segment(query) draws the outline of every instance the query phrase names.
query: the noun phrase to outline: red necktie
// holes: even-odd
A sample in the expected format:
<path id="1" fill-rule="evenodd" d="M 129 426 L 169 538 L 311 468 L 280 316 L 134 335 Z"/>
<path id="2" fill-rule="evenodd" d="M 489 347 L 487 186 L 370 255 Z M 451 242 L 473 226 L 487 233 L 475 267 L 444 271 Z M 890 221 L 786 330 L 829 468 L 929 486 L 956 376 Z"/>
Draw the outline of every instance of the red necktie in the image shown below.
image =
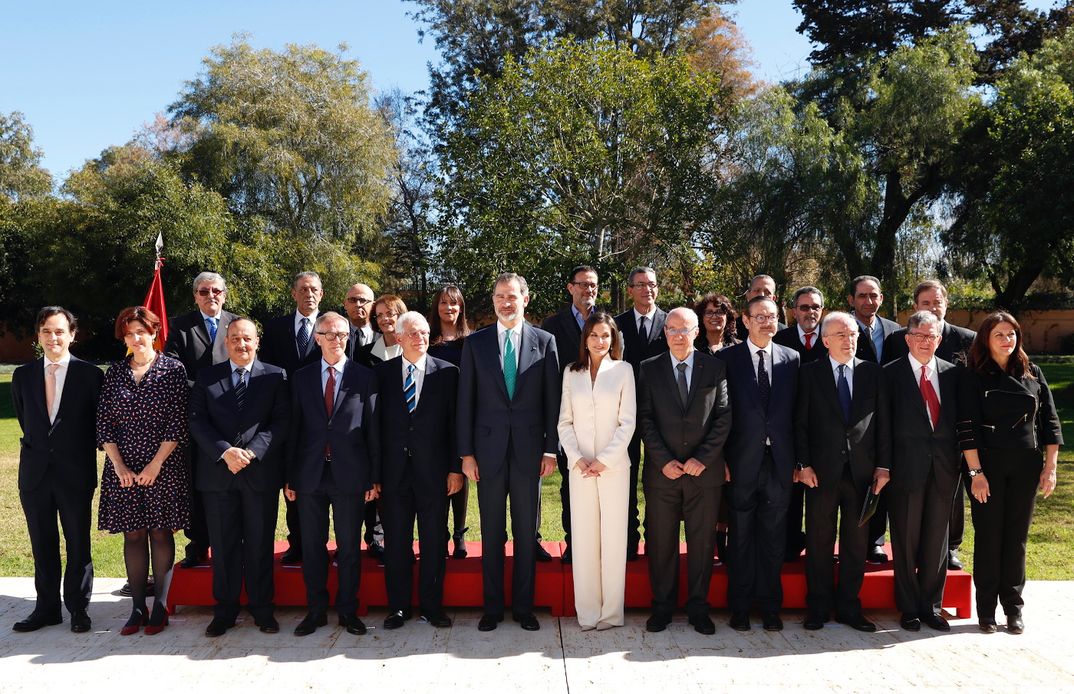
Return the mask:
<path id="1" fill-rule="evenodd" d="M 804 334 L 805 342 L 805 347 L 807 350 L 811 349 L 813 340 L 814 332 L 809 332 Z"/>
<path id="2" fill-rule="evenodd" d="M 325 409 L 328 419 L 331 419 L 334 403 L 335 379 L 335 368 L 330 366 L 328 370 L 328 375 L 324 395 Z M 326 458 L 331 458 L 331 449 L 330 444 L 326 442 L 324 454 Z"/>
<path id="3" fill-rule="evenodd" d="M 922 366 L 919 387 L 931 419 L 933 429 L 935 429 L 939 423 L 940 403 L 932 384 L 927 377 L 928 366 Z"/>

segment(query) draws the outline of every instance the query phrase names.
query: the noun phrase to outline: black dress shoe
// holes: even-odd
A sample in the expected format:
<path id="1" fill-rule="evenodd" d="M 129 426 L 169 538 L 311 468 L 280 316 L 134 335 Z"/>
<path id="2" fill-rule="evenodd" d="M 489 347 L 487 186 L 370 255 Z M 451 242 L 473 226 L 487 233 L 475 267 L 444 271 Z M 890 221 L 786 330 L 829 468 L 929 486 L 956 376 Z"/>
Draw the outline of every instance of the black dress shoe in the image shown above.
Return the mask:
<path id="1" fill-rule="evenodd" d="M 573 560 L 572 553 L 572 547 L 568 546 L 561 557 L 561 564 L 571 565 Z"/>
<path id="2" fill-rule="evenodd" d="M 837 622 L 848 626 L 855 630 L 867 633 L 871 633 L 876 632 L 877 628 L 876 624 L 867 619 L 860 613 L 856 615 L 847 617 L 836 617 Z"/>
<path id="3" fill-rule="evenodd" d="M 192 569 L 201 566 L 208 566 L 209 563 L 207 555 L 193 554 L 188 554 L 179 564 L 180 567 L 184 569 Z"/>
<path id="4" fill-rule="evenodd" d="M 233 619 L 229 620 L 221 618 L 214 617 L 206 628 L 204 633 L 208 637 L 218 637 L 226 633 L 227 630 L 235 626 L 235 622 Z"/>
<path id="5" fill-rule="evenodd" d="M 869 550 L 866 558 L 867 562 L 875 564 L 885 564 L 888 560 L 887 555 L 882 547 L 875 545 L 873 545 Z"/>
<path id="6" fill-rule="evenodd" d="M 45 614 L 33 612 L 30 616 L 23 620 L 16 622 L 13 626 L 13 630 L 17 632 L 33 632 L 45 626 L 62 624 L 62 617 L 59 613 L 51 614 Z"/>
<path id="7" fill-rule="evenodd" d="M 305 636 L 314 633 L 318 627 L 327 626 L 327 616 L 323 613 L 311 613 L 307 614 L 294 630 L 294 636 Z"/>
<path id="8" fill-rule="evenodd" d="M 825 615 L 813 613 L 808 613 L 803 622 L 803 626 L 805 630 L 814 631 L 822 629 L 827 621 L 827 617 Z"/>
<path id="9" fill-rule="evenodd" d="M 550 562 L 552 559 L 552 557 L 548 551 L 543 547 L 539 541 L 535 543 L 536 545 L 535 555 L 536 561 L 543 562 Z"/>
<path id="10" fill-rule="evenodd" d="M 664 615 L 653 614 L 646 620 L 646 629 L 648 632 L 657 633 L 664 631 L 667 627 L 671 620 L 670 616 Z"/>
<path id="11" fill-rule="evenodd" d="M 451 555 L 453 559 L 464 559 L 469 555 L 464 541 L 458 540 L 454 542 L 454 549 Z"/>
<path id="12" fill-rule="evenodd" d="M 942 616 L 935 614 L 929 614 L 921 617 L 921 622 L 935 630 L 943 632 L 949 632 L 951 628 L 947 620 Z"/>
<path id="13" fill-rule="evenodd" d="M 910 631 L 920 631 L 921 625 L 921 620 L 915 615 L 905 613 L 900 616 L 900 627 L 905 630 Z"/>
<path id="14" fill-rule="evenodd" d="M 514 621 L 518 622 L 523 630 L 530 631 L 536 631 L 540 629 L 540 624 L 534 613 L 525 613 L 527 614 L 516 615 L 513 617 Z"/>
<path id="15" fill-rule="evenodd" d="M 479 631 L 488 632 L 496 629 L 499 623 L 503 621 L 503 615 L 496 615 L 484 614 L 479 621 L 478 627 Z"/>
<path id="16" fill-rule="evenodd" d="M 403 626 L 407 620 L 407 618 L 402 611 L 397 610 L 389 614 L 384 620 L 383 625 L 385 629 L 392 630 L 397 629 Z"/>
<path id="17" fill-rule="evenodd" d="M 76 610 L 71 613 L 71 621 L 70 628 L 73 633 L 84 633 L 90 631 L 92 626 L 91 620 L 86 610 Z"/>
<path id="18" fill-rule="evenodd" d="M 367 628 L 361 619 L 356 615 L 339 615 L 339 625 L 344 627 L 348 633 L 355 635 L 365 635 L 367 632 Z"/>
<path id="19" fill-rule="evenodd" d="M 301 565 L 303 560 L 301 550 L 290 548 L 281 555 L 281 564 L 290 566 Z"/>
<path id="20" fill-rule="evenodd" d="M 733 630 L 742 632 L 751 630 L 750 616 L 748 611 L 732 611 L 729 623 L 730 626 Z"/>
<path id="21" fill-rule="evenodd" d="M 434 627 L 439 628 L 446 628 L 452 626 L 452 621 L 447 615 L 442 612 L 437 613 L 422 613 L 420 616 L 419 621 L 429 624 Z"/>
<path id="22" fill-rule="evenodd" d="M 1024 623 L 1020 615 L 1007 615 L 1007 631 L 1011 634 L 1022 634 L 1024 631 Z"/>
<path id="23" fill-rule="evenodd" d="M 956 550 L 949 550 L 948 557 L 948 570 L 963 570 L 963 565 L 958 555 Z"/>
<path id="24" fill-rule="evenodd" d="M 255 622 L 261 632 L 268 634 L 275 634 L 279 632 L 280 628 L 278 621 L 273 617 L 269 617 L 263 620 Z"/>
<path id="25" fill-rule="evenodd" d="M 709 616 L 705 615 L 700 615 L 698 616 L 689 618 L 689 622 L 694 628 L 696 632 L 705 635 L 711 635 L 715 633 L 715 625 Z"/>
<path id="26" fill-rule="evenodd" d="M 983 633 L 989 634 L 990 633 L 996 633 L 998 627 L 995 618 L 979 618 L 979 630 Z"/>
<path id="27" fill-rule="evenodd" d="M 761 613 L 762 619 L 762 623 L 764 631 L 782 631 L 783 627 L 783 623 L 778 613 L 769 611 L 766 611 Z"/>
<path id="28" fill-rule="evenodd" d="M 368 542 L 366 551 L 369 556 L 380 561 L 384 556 L 384 549 L 382 545 L 374 539 L 373 541 Z"/>
<path id="29" fill-rule="evenodd" d="M 149 577 L 146 584 L 145 591 L 146 597 L 153 597 L 155 592 L 155 585 L 153 577 Z M 132 591 L 129 582 L 125 582 L 123 586 L 117 591 L 117 594 L 123 597 L 132 597 Z"/>

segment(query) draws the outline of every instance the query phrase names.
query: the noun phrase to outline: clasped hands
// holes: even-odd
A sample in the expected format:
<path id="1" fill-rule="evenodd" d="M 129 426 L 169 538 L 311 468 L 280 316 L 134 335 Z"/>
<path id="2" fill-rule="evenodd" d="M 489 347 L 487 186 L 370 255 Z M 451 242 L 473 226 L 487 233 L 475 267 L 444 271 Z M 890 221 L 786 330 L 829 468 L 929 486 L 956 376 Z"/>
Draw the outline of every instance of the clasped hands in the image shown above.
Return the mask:
<path id="1" fill-rule="evenodd" d="M 162 463 L 152 461 L 142 469 L 142 471 L 136 473 L 122 463 L 113 462 L 113 469 L 120 482 L 120 486 L 124 488 L 132 487 L 136 485 L 141 486 L 152 486 L 161 471 Z"/>
<path id="2" fill-rule="evenodd" d="M 230 447 L 220 456 L 232 474 L 237 474 L 247 467 L 253 461 L 256 456 L 250 449 L 246 449 L 235 447 Z"/>
<path id="3" fill-rule="evenodd" d="M 684 463 L 677 460 L 672 460 L 665 464 L 662 470 L 663 474 L 668 478 L 674 480 L 684 475 L 688 475 L 697 477 L 706 471 L 706 466 L 695 458 L 690 458 Z"/>
<path id="4" fill-rule="evenodd" d="M 589 458 L 581 457 L 575 464 L 582 474 L 583 478 L 596 478 L 600 477 L 600 473 L 608 469 L 607 466 L 596 458 Z"/>

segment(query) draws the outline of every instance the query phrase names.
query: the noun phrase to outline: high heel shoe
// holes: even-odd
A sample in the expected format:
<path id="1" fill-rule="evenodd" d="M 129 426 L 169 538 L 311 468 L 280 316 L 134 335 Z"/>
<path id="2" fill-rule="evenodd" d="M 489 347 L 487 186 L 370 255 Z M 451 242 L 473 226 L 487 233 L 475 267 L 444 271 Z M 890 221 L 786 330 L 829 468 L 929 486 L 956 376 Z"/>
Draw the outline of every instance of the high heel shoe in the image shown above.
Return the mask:
<path id="1" fill-rule="evenodd" d="M 124 636 L 132 635 L 138 632 L 142 626 L 148 624 L 148 616 L 145 610 L 140 608 L 134 608 L 129 618 L 124 626 L 120 629 L 120 634 Z"/>
<path id="2" fill-rule="evenodd" d="M 167 610 L 163 608 L 160 602 L 156 602 L 151 615 L 145 628 L 145 635 L 154 635 L 162 632 L 169 622 Z"/>

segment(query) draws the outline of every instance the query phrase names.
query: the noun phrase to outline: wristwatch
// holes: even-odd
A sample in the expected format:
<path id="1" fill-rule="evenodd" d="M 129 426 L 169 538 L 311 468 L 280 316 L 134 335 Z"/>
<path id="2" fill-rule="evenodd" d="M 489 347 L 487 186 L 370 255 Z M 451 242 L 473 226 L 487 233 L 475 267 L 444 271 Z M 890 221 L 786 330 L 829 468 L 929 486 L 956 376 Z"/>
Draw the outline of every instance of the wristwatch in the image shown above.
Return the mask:
<path id="1" fill-rule="evenodd" d="M 979 475 L 983 475 L 985 473 L 981 467 L 976 469 L 969 469 L 968 474 L 971 479 Z"/>

